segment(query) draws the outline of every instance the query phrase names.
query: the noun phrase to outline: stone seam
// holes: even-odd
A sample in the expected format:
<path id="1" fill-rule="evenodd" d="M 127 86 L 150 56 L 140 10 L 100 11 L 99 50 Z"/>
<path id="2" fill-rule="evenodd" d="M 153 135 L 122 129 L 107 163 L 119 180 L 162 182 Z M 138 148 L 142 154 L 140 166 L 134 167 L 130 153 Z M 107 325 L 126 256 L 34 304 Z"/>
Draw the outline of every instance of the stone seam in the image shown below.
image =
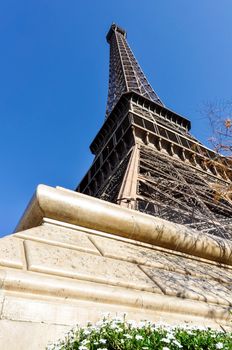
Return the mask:
<path id="1" fill-rule="evenodd" d="M 25 243 L 25 241 L 32 241 L 41 243 L 53 246 L 55 246 L 67 249 L 88 253 L 95 255 L 99 255 L 98 251 L 90 250 L 80 247 L 76 246 L 58 242 L 56 241 L 51 241 L 44 239 L 24 235 L 20 233 L 16 233 L 15 236 L 19 238 L 23 238 Z"/>
<path id="2" fill-rule="evenodd" d="M 117 241 L 132 245 L 141 247 L 155 251 L 161 252 L 162 253 L 166 253 L 176 257 L 186 258 L 195 262 L 202 262 L 214 266 L 225 268 L 232 273 L 232 266 L 203 258 L 201 257 L 195 256 L 181 252 L 171 250 L 158 246 L 147 243 L 140 241 L 139 242 L 133 239 L 127 238 L 121 236 L 117 236 L 109 233 L 88 228 L 81 226 L 70 224 L 63 222 L 57 221 L 52 219 L 44 218 L 44 222 L 55 225 L 59 227 L 70 229 L 77 231 L 82 231 L 85 233 L 94 237 L 102 237 L 107 238 L 114 241 Z M 20 232 L 16 234 L 21 234 Z"/>

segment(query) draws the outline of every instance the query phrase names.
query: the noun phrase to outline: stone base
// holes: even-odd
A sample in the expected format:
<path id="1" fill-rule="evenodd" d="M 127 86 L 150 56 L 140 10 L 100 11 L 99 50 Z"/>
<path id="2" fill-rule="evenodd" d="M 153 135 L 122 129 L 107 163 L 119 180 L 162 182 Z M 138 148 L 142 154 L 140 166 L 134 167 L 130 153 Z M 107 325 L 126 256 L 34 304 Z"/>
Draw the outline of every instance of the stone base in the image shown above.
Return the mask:
<path id="1" fill-rule="evenodd" d="M 115 315 L 128 313 L 128 319 L 159 321 L 178 324 L 186 322 L 194 324 L 226 329 L 231 326 L 231 313 L 232 297 L 231 242 L 224 240 L 216 239 L 187 230 L 181 226 L 67 190 L 50 188 L 46 186 L 40 186 L 35 196 L 19 224 L 17 232 L 0 240 L 0 349 L 5 350 L 19 350 L 24 349 L 43 350 L 49 341 L 53 342 L 78 323 L 83 325 L 90 321 L 94 322 L 102 318 L 103 313 L 109 312 Z"/>

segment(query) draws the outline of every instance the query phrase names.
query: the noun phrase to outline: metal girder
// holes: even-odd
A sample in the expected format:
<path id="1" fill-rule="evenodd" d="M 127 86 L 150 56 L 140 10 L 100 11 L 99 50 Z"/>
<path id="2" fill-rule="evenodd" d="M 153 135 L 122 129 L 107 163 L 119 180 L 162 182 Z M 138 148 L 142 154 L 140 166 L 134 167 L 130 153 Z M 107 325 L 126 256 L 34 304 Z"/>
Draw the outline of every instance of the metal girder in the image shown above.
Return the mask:
<path id="1" fill-rule="evenodd" d="M 152 149 L 148 147 L 141 147 L 140 154 L 140 159 L 138 199 L 138 209 L 145 212 L 152 214 L 152 207 L 149 203 L 153 203 L 156 207 L 154 214 L 159 212 L 158 215 L 166 219 L 182 224 L 187 224 L 193 228 L 218 235 L 227 238 L 232 238 L 232 225 L 231 221 L 232 213 L 232 203 L 222 196 L 218 195 L 212 185 L 211 178 L 209 182 L 198 172 L 191 169 L 185 164 Z M 140 201 L 147 202 L 142 207 Z M 145 164 L 146 169 L 146 173 L 143 172 Z"/>

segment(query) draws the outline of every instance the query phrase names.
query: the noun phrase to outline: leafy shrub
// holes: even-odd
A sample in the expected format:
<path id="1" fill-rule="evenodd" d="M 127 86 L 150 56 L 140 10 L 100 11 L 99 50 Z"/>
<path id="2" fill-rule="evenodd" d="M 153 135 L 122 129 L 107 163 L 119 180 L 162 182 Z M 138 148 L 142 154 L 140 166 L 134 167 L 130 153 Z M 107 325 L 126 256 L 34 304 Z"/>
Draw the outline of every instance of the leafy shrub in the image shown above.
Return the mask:
<path id="1" fill-rule="evenodd" d="M 232 332 L 217 331 L 209 328 L 195 327 L 187 325 L 181 326 L 169 326 L 161 323 L 155 324 L 145 321 L 137 323 L 123 318 L 116 318 L 112 319 L 105 317 L 102 321 L 98 322 L 94 325 L 90 323 L 84 328 L 76 328 L 69 332 L 63 341 L 48 346 L 46 350 L 222 350 L 232 350 Z"/>

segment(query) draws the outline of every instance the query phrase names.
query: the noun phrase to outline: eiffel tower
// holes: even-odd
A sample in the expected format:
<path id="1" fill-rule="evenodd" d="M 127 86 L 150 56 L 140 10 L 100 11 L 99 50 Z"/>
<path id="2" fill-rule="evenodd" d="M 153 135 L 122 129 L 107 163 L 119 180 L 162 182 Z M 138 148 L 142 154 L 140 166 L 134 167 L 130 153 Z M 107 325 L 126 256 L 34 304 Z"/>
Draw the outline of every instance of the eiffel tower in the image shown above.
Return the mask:
<path id="1" fill-rule="evenodd" d="M 232 200 L 227 189 L 232 187 L 232 161 L 218 154 L 201 144 L 190 132 L 191 124 L 189 120 L 174 112 L 166 107 L 150 85 L 127 42 L 125 30 L 114 24 L 110 28 L 106 38 L 110 46 L 109 87 L 105 121 L 90 146 L 90 150 L 95 156 L 93 163 L 76 190 L 83 193 L 126 207 L 166 219 L 173 222 L 181 224 L 198 231 L 230 239 L 232 238 Z"/>

